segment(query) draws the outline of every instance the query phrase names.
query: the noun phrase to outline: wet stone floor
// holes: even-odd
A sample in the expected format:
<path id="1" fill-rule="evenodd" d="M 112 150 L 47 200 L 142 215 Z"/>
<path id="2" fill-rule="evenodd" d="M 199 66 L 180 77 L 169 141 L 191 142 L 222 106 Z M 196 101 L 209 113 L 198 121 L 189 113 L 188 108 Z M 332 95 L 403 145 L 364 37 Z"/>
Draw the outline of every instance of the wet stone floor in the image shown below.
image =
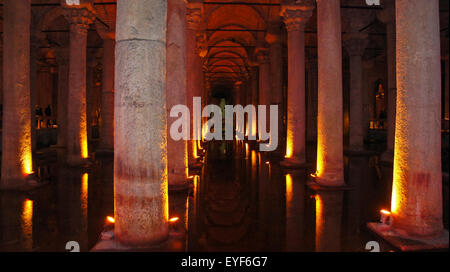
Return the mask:
<path id="1" fill-rule="evenodd" d="M 365 223 L 379 220 L 379 209 L 389 208 L 392 173 L 390 169 L 379 164 L 376 156 L 357 156 L 345 158 L 345 170 L 346 182 L 352 189 L 345 191 L 314 192 L 306 184 L 313 169 L 287 171 L 281 168 L 278 161 L 256 151 L 243 142 L 212 142 L 208 145 L 202 170 L 195 174 L 192 188 L 187 192 L 169 192 L 169 217 L 180 217 L 171 227 L 186 233 L 178 249 L 190 251 L 364 251 L 368 241 L 380 241 L 382 251 L 394 250 L 366 230 Z M 113 215 L 113 157 L 97 157 L 89 168 L 70 168 L 63 164 L 63 155 L 58 149 L 45 149 L 36 156 L 37 173 L 47 184 L 31 192 L 0 192 L 0 251 L 66 251 L 66 242 L 77 241 L 82 251 L 89 251 L 98 243 L 107 216 Z M 309 146 L 308 156 L 313 165 L 314 147 Z M 448 214 L 448 205 L 444 213 Z"/>

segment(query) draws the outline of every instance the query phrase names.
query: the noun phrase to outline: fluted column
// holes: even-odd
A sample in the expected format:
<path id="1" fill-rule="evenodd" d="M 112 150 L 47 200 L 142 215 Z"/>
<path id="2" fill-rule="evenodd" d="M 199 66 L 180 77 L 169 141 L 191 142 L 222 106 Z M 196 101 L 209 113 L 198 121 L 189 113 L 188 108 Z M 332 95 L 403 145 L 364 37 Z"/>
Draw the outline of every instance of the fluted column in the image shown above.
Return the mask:
<path id="1" fill-rule="evenodd" d="M 342 61 L 341 28 L 340 0 L 317 0 L 318 48 L 318 129 L 316 177 L 315 181 L 319 184 L 325 186 L 340 186 L 344 185 L 343 134 L 343 109 L 342 86 Z"/>
<path id="2" fill-rule="evenodd" d="M 166 74 L 166 58 L 167 0 L 141 0 L 137 1 L 119 0 L 117 7 L 116 55 L 115 104 L 114 167 L 115 205 L 115 237 L 119 243 L 134 247 L 143 247 L 160 242 L 166 239 L 168 235 L 168 198 L 167 161 Z"/>
<path id="3" fill-rule="evenodd" d="M 188 141 L 182 140 L 175 140 L 170 137 L 170 125 L 175 119 L 170 117 L 170 112 L 173 106 L 178 105 L 186 105 L 186 22 L 185 18 L 186 10 L 186 3 L 182 0 L 170 0 L 168 4 L 167 47 L 167 84 L 166 88 L 167 96 L 167 114 L 169 122 L 167 128 L 168 176 L 169 189 L 186 189 L 188 184 L 187 182 L 188 172 L 188 160 L 187 147 Z"/>
<path id="4" fill-rule="evenodd" d="M 114 151 L 114 100 L 115 58 L 115 34 L 110 32 L 103 35 L 103 55 L 102 62 L 103 66 L 102 75 L 102 87 L 101 104 L 102 126 L 101 130 L 99 152 L 110 153 Z"/>
<path id="5" fill-rule="evenodd" d="M 441 84 L 439 10 L 439 0 L 433 0 L 425 2 L 420 0 L 396 0 L 396 7 L 397 41 L 396 45 L 397 75 L 397 101 L 394 164 L 394 176 L 391 209 L 393 216 L 393 228 L 401 234 L 412 236 L 432 236 L 441 234 L 443 230 L 441 150 Z"/>
<path id="6" fill-rule="evenodd" d="M 349 151 L 354 152 L 360 152 L 364 150 L 364 139 L 366 127 L 364 121 L 364 112 L 363 108 L 364 98 L 363 96 L 362 59 L 365 49 L 368 43 L 368 35 L 364 33 L 350 33 L 345 37 L 344 46 L 348 53 L 350 58 L 350 120 Z"/>
<path id="7" fill-rule="evenodd" d="M 287 128 L 286 151 L 285 159 L 281 164 L 286 167 L 300 167 L 305 165 L 306 161 L 306 114 L 305 91 L 305 45 L 304 32 L 305 24 L 311 16 L 314 7 L 312 1 L 303 1 L 301 5 L 283 6 L 281 15 L 283 16 L 288 32 L 288 72 L 287 117 Z"/>
<path id="8" fill-rule="evenodd" d="M 87 121 L 86 96 L 86 65 L 87 43 L 87 31 L 89 26 L 94 20 L 92 5 L 85 4 L 79 8 L 65 7 L 65 15 L 70 24 L 69 75 L 68 82 L 69 86 L 68 93 L 68 101 L 71 101 L 67 105 L 68 109 L 67 124 L 67 163 L 71 165 L 79 165 L 85 163 L 88 156 Z"/>
<path id="9" fill-rule="evenodd" d="M 31 128 L 30 91 L 30 31 L 31 9 L 31 0 L 18 1 L 14 0 L 5 0 L 3 6 L 3 37 L 4 41 L 3 50 L 3 66 L 8 68 L 3 70 L 3 116 L 2 139 L 2 163 L 0 189 L 12 189 L 24 187 L 28 184 L 25 180 L 29 174 L 33 172 L 32 157 Z"/>
<path id="10" fill-rule="evenodd" d="M 387 68 L 387 111 L 386 109 L 387 117 L 386 123 L 387 131 L 387 136 L 386 149 L 381 158 L 382 161 L 392 163 L 394 154 L 395 133 L 396 101 L 397 92 L 396 75 L 396 34 L 395 11 L 395 0 L 385 1 L 385 6 L 383 10 L 377 12 L 377 18 L 386 25 L 386 46 Z"/>
<path id="11" fill-rule="evenodd" d="M 202 77 L 202 64 L 200 56 L 199 58 L 201 40 L 203 39 L 203 34 L 201 33 L 202 11 L 203 10 L 202 3 L 196 2 L 188 2 L 186 9 L 187 30 L 186 33 L 186 63 L 187 71 L 193 71 L 186 78 L 186 101 L 191 114 L 190 123 L 191 134 L 188 146 L 188 157 L 189 167 L 193 168 L 197 168 L 201 167 L 201 163 L 198 161 L 199 157 L 198 150 L 198 142 L 195 138 L 199 136 L 197 131 L 195 130 L 194 126 L 199 124 L 194 124 L 192 116 L 193 116 L 193 97 L 201 95 Z M 196 120 L 200 122 L 202 120 Z"/>

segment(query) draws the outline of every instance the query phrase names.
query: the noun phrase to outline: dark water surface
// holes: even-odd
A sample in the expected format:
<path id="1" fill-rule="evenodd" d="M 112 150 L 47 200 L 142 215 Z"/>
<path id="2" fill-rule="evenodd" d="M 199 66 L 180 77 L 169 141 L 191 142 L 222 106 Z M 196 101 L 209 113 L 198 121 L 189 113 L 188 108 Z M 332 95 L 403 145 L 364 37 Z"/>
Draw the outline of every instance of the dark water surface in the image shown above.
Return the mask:
<path id="1" fill-rule="evenodd" d="M 378 220 L 380 208 L 389 208 L 392 170 L 379 165 L 375 156 L 346 157 L 346 182 L 352 190 L 315 193 L 305 185 L 314 169 L 286 171 L 281 168 L 276 160 L 271 160 L 243 143 L 233 143 L 218 142 L 209 144 L 204 167 L 194 178 L 194 187 L 188 192 L 174 192 L 169 194 L 170 217 L 181 217 L 177 227 L 187 229 L 186 245 L 181 246 L 190 251 L 365 251 L 366 242 L 378 239 L 366 230 L 365 223 Z M 113 158 L 96 158 L 93 165 L 87 169 L 69 168 L 63 164 L 62 154 L 54 149 L 47 149 L 37 158 L 38 174 L 47 180 L 49 184 L 31 192 L 0 192 L 0 251 L 65 251 L 67 241 L 78 241 L 82 251 L 88 251 L 97 243 L 104 226 L 106 216 L 113 214 Z M 312 163 L 315 152 L 314 147 L 309 147 L 308 154 Z M 392 250 L 386 245 L 382 244 L 382 250 Z"/>

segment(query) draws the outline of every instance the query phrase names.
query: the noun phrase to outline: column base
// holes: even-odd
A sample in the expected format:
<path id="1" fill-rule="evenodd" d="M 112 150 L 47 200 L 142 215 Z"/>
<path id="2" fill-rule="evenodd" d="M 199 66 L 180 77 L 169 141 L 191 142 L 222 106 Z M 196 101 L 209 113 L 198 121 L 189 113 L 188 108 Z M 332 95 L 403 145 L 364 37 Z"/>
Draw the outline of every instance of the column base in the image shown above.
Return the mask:
<path id="1" fill-rule="evenodd" d="M 413 251 L 436 250 L 441 250 L 449 248 L 449 233 L 447 230 L 443 230 L 442 234 L 440 236 L 432 238 L 425 238 L 409 237 L 403 236 L 398 233 L 392 229 L 390 225 L 379 223 L 368 223 L 367 225 L 368 229 L 394 247 L 402 251 Z"/>
<path id="2" fill-rule="evenodd" d="M 43 182 L 38 179 L 34 174 L 30 174 L 22 179 L 5 179 L 0 182 L 0 191 L 8 191 L 6 190 L 13 191 L 28 191 L 36 189 L 41 187 L 47 184 L 49 182 Z"/>
<path id="3" fill-rule="evenodd" d="M 351 186 L 347 186 L 344 181 L 334 180 L 329 180 L 311 176 L 307 182 L 307 186 L 311 189 L 315 191 L 340 191 L 351 190 L 352 188 Z"/>
<path id="4" fill-rule="evenodd" d="M 311 168 L 312 166 L 312 164 L 305 161 L 300 160 L 295 158 L 285 158 L 284 160 L 280 162 L 280 165 L 285 168 L 290 169 L 302 169 Z"/>
<path id="5" fill-rule="evenodd" d="M 115 239 L 114 232 L 114 227 L 111 225 L 107 225 L 103 231 L 100 236 L 100 241 L 89 251 L 94 252 L 176 252 L 185 251 L 186 232 L 182 226 L 173 226 L 169 225 L 169 230 L 168 237 L 164 240 L 159 243 L 157 243 L 143 247 L 133 247 L 121 244 L 120 242 Z"/>

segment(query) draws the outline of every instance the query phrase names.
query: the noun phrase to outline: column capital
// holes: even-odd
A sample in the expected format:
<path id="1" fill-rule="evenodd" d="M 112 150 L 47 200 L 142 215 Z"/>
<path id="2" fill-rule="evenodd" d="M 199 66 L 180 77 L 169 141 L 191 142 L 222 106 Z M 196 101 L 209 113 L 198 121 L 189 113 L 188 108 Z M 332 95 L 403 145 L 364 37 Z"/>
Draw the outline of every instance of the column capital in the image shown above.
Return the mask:
<path id="1" fill-rule="evenodd" d="M 349 33 L 344 35 L 343 40 L 344 47 L 347 51 L 350 56 L 361 56 L 363 55 L 368 43 L 368 34 L 366 33 Z"/>
<path id="2" fill-rule="evenodd" d="M 203 58 L 207 55 L 208 51 L 206 34 L 200 31 L 196 33 L 196 53 L 202 58 Z"/>
<path id="3" fill-rule="evenodd" d="M 202 22 L 203 6 L 203 4 L 198 2 L 194 2 L 190 3 L 186 3 L 186 16 L 187 28 L 190 30 L 199 30 L 201 26 Z"/>
<path id="4" fill-rule="evenodd" d="M 88 26 L 95 21 L 95 11 L 91 4 L 85 4 L 78 6 L 70 6 L 66 4 L 63 4 L 64 12 L 65 17 L 71 25 L 75 25 L 77 30 L 81 32 L 87 32 Z"/>
<path id="5" fill-rule="evenodd" d="M 281 8 L 280 16 L 282 16 L 286 26 L 288 32 L 293 31 L 302 30 L 305 24 L 309 19 L 312 15 L 313 10 L 314 6 L 313 0 L 302 0 L 297 2 L 297 4 L 293 5 L 282 5 Z"/>

